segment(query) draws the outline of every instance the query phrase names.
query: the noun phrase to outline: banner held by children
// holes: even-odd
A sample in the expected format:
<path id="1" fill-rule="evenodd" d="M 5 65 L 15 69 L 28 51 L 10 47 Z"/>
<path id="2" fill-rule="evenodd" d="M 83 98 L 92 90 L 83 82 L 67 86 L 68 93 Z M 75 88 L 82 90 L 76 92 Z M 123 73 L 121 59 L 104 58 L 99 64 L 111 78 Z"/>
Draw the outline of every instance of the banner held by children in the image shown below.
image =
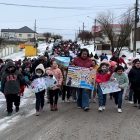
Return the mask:
<path id="1" fill-rule="evenodd" d="M 68 71 L 66 83 L 67 86 L 82 88 L 84 88 L 93 90 L 94 88 L 92 82 L 93 84 L 93 80 L 91 75 L 95 74 L 95 71 L 93 70 L 88 69 L 90 68 L 77 67 L 69 66 Z"/>
<path id="2" fill-rule="evenodd" d="M 117 81 L 110 81 L 102 83 L 101 82 L 100 86 L 102 90 L 103 94 L 115 93 L 116 92 L 121 91 L 121 88 L 120 90 L 119 85 Z"/>

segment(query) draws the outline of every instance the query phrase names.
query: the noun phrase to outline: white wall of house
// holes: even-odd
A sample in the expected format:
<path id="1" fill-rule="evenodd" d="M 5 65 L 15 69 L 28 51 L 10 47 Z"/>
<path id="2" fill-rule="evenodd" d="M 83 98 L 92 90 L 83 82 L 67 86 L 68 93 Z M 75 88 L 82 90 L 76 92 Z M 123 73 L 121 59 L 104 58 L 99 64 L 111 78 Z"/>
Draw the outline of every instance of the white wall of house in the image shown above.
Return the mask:
<path id="1" fill-rule="evenodd" d="M 33 38 L 34 38 L 34 33 L 21 33 L 7 32 L 1 32 L 1 37 L 4 38 L 8 39 L 13 38 L 19 39 L 22 40 L 27 40 Z M 35 34 L 35 37 L 37 37 L 37 34 Z"/>
<path id="2" fill-rule="evenodd" d="M 27 39 L 34 38 L 34 33 L 16 33 L 16 38 L 21 39 Z"/>
<path id="3" fill-rule="evenodd" d="M 1 35 L 3 38 L 15 38 L 16 37 L 16 33 L 14 32 L 2 32 Z"/>

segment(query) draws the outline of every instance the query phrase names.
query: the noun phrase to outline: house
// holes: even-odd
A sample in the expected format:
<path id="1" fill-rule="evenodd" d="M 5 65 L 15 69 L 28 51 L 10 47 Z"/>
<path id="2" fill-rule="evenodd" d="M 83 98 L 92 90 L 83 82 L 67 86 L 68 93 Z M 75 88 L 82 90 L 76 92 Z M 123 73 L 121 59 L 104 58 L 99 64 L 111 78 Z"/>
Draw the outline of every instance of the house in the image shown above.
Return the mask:
<path id="1" fill-rule="evenodd" d="M 23 27 L 18 29 L 1 29 L 1 37 L 5 39 L 21 40 L 26 40 L 24 41 L 31 39 L 35 37 L 36 39 L 37 33 L 28 27 L 26 26 Z"/>
<path id="2" fill-rule="evenodd" d="M 136 50 L 140 49 L 140 23 L 138 23 L 136 31 Z M 133 50 L 134 42 L 134 30 L 132 30 L 130 37 L 130 50 Z"/>
<path id="3" fill-rule="evenodd" d="M 96 37 L 97 40 L 97 37 L 99 42 L 99 37 L 102 36 L 104 38 L 100 38 L 101 43 L 103 41 L 105 43 L 110 43 L 110 42 L 107 36 L 103 34 L 102 33 L 102 26 L 98 25 L 96 26 L 92 26 L 92 32 Z M 110 25 L 112 28 L 115 34 L 118 35 L 120 34 L 122 25 L 120 24 L 110 24 Z M 103 35 L 101 35 L 101 34 L 102 34 Z M 99 36 L 99 35 L 100 35 L 101 36 Z"/>

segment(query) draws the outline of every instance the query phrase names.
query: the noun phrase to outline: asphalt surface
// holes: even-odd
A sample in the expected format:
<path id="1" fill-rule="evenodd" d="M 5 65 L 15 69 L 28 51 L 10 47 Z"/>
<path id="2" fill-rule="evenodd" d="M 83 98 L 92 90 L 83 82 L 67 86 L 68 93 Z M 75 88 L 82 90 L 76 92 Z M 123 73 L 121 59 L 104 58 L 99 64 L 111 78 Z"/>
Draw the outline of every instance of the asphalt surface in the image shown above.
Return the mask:
<path id="1" fill-rule="evenodd" d="M 22 107 L 21 107 L 19 112 L 15 114 L 15 113 L 10 117 L 6 117 L 5 104 L 3 100 L 0 112 L 0 140 L 140 140 L 140 111 L 132 105 L 125 102 L 123 106 L 123 113 L 118 113 L 113 101 L 108 99 L 106 109 L 103 113 L 98 112 L 98 105 L 94 103 L 90 103 L 90 110 L 87 112 L 82 111 L 84 110 L 76 108 L 76 103 L 63 103 L 59 102 L 58 107 L 59 105 L 59 110 L 55 112 L 51 112 L 47 103 L 45 105 L 44 112 L 41 113 L 40 116 L 35 116 L 34 103 L 34 97 L 30 97 Z"/>

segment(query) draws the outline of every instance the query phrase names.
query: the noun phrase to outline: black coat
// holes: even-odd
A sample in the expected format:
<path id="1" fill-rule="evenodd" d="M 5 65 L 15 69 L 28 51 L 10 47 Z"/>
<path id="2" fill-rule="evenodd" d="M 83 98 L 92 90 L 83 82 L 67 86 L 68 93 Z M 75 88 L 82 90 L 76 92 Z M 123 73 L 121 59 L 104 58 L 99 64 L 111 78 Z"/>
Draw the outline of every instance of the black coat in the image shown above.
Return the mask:
<path id="1" fill-rule="evenodd" d="M 128 75 L 131 86 L 132 89 L 135 90 L 139 90 L 140 92 L 140 67 L 139 69 L 135 67 L 133 67 L 130 71 Z"/>

